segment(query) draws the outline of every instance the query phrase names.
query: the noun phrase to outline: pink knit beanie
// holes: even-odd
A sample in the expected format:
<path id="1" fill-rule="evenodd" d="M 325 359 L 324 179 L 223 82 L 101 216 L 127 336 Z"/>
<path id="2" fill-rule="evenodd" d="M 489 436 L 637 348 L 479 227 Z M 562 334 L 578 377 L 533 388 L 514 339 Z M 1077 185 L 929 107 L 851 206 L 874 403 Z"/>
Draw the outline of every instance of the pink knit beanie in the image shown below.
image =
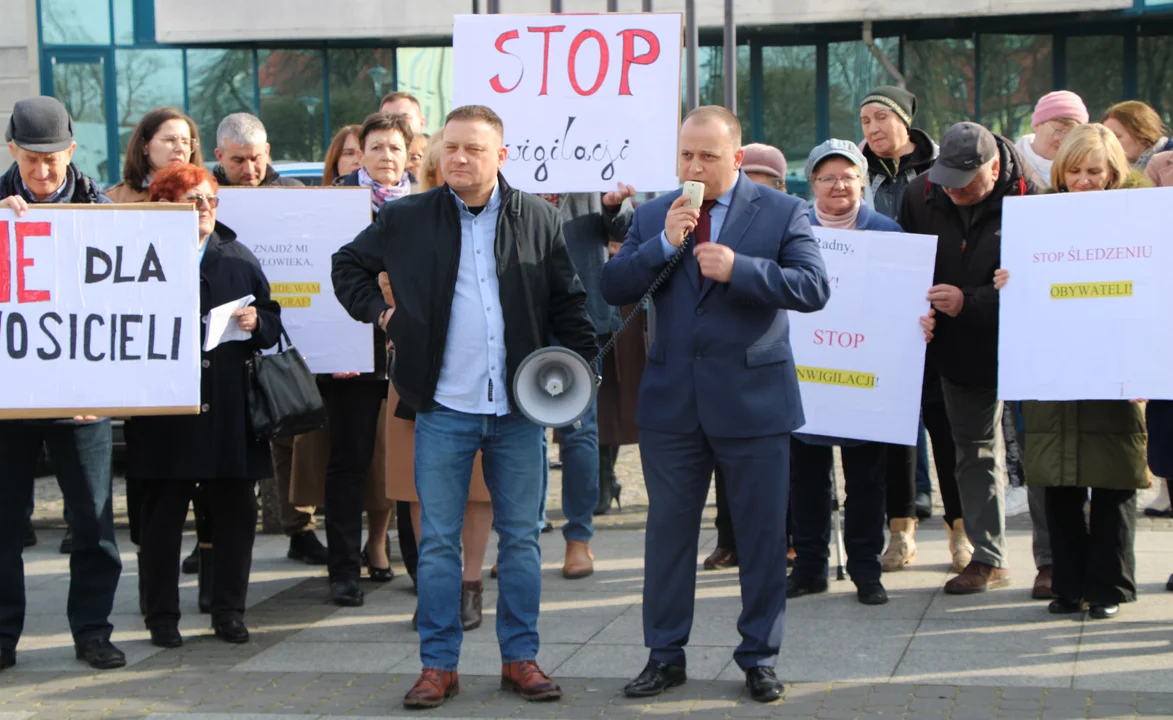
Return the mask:
<path id="1" fill-rule="evenodd" d="M 1054 119 L 1066 119 L 1075 120 L 1082 124 L 1087 123 L 1089 119 L 1089 113 L 1082 99 L 1075 93 L 1065 90 L 1050 92 L 1041 98 L 1036 105 L 1031 121 L 1033 128 Z"/>

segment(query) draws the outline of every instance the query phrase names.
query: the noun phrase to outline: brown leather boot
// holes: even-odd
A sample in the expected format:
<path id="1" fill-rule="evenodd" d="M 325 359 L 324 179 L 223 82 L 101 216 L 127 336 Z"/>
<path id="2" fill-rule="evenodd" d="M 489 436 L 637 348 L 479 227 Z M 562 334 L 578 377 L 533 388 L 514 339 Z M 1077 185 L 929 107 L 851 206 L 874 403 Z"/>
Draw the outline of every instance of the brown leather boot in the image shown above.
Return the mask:
<path id="1" fill-rule="evenodd" d="M 520 693 L 523 699 L 530 701 L 548 701 L 560 699 L 562 695 L 561 688 L 545 674 L 533 660 L 526 660 L 502 665 L 502 673 L 501 686 L 502 690 Z"/>
<path id="2" fill-rule="evenodd" d="M 714 570 L 735 567 L 738 565 L 738 558 L 736 552 L 718 546 L 703 562 L 702 566 L 704 570 Z"/>
<path id="3" fill-rule="evenodd" d="M 973 594 L 1008 586 L 1010 582 L 1010 575 L 1008 570 L 976 561 L 972 561 L 959 575 L 946 583 L 943 590 L 948 594 Z"/>
<path id="4" fill-rule="evenodd" d="M 472 582 L 466 581 L 462 583 L 461 607 L 460 614 L 463 630 L 467 631 L 479 628 L 483 621 L 482 604 L 483 582 L 479 580 Z"/>
<path id="5" fill-rule="evenodd" d="M 566 579 L 580 579 L 592 575 L 594 571 L 593 561 L 594 557 L 587 542 L 579 541 L 567 541 L 563 568 L 562 573 Z"/>
<path id="6" fill-rule="evenodd" d="M 1052 590 L 1053 574 L 1053 569 L 1051 565 L 1046 565 L 1039 568 L 1036 578 L 1033 585 L 1031 597 L 1038 600 L 1058 598 Z"/>
<path id="7" fill-rule="evenodd" d="M 404 707 L 413 709 L 434 708 L 440 706 L 449 698 L 456 697 L 459 693 L 459 679 L 457 671 L 445 671 L 434 669 L 424 669 L 416 683 L 406 695 L 404 701 Z"/>

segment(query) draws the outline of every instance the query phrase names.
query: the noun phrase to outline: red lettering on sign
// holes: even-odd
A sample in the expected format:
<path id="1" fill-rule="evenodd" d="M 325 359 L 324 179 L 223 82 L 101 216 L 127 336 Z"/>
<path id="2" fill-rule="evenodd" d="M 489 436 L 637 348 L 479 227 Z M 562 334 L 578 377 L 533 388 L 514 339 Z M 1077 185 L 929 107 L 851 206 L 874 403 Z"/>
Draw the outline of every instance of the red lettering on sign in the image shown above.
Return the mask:
<path id="1" fill-rule="evenodd" d="M 10 262 L 9 237 L 9 224 L 6 220 L 0 223 L 0 303 L 6 303 L 11 301 Z"/>
<path id="2" fill-rule="evenodd" d="M 16 222 L 16 228 L 17 302 L 21 303 L 44 302 L 50 300 L 50 292 L 46 290 L 26 290 L 25 269 L 34 265 L 34 260 L 25 256 L 25 237 L 51 237 L 51 224 L 47 222 Z"/>
<path id="3" fill-rule="evenodd" d="M 584 30 L 576 36 L 570 47 L 568 62 L 568 72 L 570 82 L 573 88 L 579 95 L 586 96 L 594 94 L 602 85 L 605 80 L 609 63 L 609 50 L 605 39 L 601 33 L 595 30 Z M 576 61 L 577 53 L 582 44 L 589 39 L 597 40 L 600 52 L 599 67 L 595 83 L 585 92 L 577 82 Z"/>
<path id="4" fill-rule="evenodd" d="M 532 33 L 542 33 L 544 37 L 542 78 L 539 95 L 546 95 L 549 63 L 549 54 L 551 33 L 559 33 L 565 30 L 565 25 L 557 25 L 559 26 L 537 27 L 529 27 L 528 31 Z"/>
<path id="5" fill-rule="evenodd" d="M 512 30 L 500 35 L 495 42 L 495 47 L 498 52 L 517 58 L 521 64 L 520 58 L 504 49 L 504 43 L 510 40 L 519 39 L 519 32 L 516 30 Z M 524 66 L 522 66 L 522 70 L 516 83 L 512 86 L 507 88 L 501 83 L 499 74 L 490 79 L 490 85 L 496 92 L 504 94 L 513 91 L 519 86 L 524 75 Z"/>
<path id="6" fill-rule="evenodd" d="M 865 336 L 860 333 L 854 333 L 825 329 L 814 331 L 814 345 L 824 345 L 855 349 L 859 348 L 865 340 Z"/>
<path id="7" fill-rule="evenodd" d="M 629 80 L 629 73 L 631 65 L 635 64 L 644 65 L 652 64 L 660 55 L 660 46 L 657 38 L 651 31 L 636 29 L 627 29 L 618 33 L 623 39 L 623 51 L 619 95 L 631 95 Z M 637 36 L 648 43 L 649 47 L 648 51 L 638 56 L 634 54 L 634 40 Z"/>

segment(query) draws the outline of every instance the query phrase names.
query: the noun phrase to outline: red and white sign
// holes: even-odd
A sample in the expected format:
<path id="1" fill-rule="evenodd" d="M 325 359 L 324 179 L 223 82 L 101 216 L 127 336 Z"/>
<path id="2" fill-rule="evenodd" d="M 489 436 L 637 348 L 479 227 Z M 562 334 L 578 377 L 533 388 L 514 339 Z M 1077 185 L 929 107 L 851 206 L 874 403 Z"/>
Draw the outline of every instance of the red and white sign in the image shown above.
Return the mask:
<path id="1" fill-rule="evenodd" d="M 608 191 L 621 181 L 641 191 L 656 192 L 677 188 L 677 141 L 681 103 L 681 14 L 520 15 L 467 15 L 454 18 L 454 105 L 487 105 L 503 118 L 509 157 L 503 172 L 512 186 L 532 192 Z"/>

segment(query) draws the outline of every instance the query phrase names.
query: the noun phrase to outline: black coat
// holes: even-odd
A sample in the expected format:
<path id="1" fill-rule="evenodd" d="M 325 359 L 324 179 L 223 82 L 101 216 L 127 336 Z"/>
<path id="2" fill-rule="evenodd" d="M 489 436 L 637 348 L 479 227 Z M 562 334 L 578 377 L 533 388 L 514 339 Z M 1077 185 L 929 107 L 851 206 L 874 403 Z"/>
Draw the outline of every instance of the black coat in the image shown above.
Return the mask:
<path id="1" fill-rule="evenodd" d="M 218 479 L 258 480 L 271 472 L 269 444 L 254 433 L 248 416 L 246 363 L 259 351 L 276 345 L 280 326 L 280 306 L 270 298 L 269 283 L 253 253 L 236 239 L 235 232 L 217 222 L 200 265 L 200 313 L 203 318 L 215 307 L 251 294 L 258 312 L 259 326 L 250 341 L 225 343 L 201 355 L 201 412 L 197 415 L 143 417 L 128 420 L 125 431 L 128 449 L 128 476 L 141 480 Z"/>
<path id="2" fill-rule="evenodd" d="M 333 255 L 332 279 L 336 296 L 354 319 L 373 324 L 388 307 L 376 280 L 379 272 L 387 271 L 396 307 L 387 328 L 396 349 L 392 380 L 405 406 L 419 413 L 435 407 L 434 394 L 441 370 L 458 271 L 462 233 L 458 207 L 452 191 L 446 185 L 385 204 L 373 224 Z M 534 350 L 547 346 L 551 336 L 590 362 L 597 352 L 596 333 L 586 311 L 586 293 L 578 278 L 564 240 L 561 219 L 551 204 L 527 193 L 512 189 L 499 174 L 500 204 L 496 230 L 495 255 L 500 301 L 505 326 L 506 382 L 511 406 L 517 407 L 511 388 L 519 365 Z"/>
<path id="3" fill-rule="evenodd" d="M 1034 194 L 1038 192 L 1013 144 L 996 135 L 1000 156 L 1000 174 L 990 195 L 972 208 L 969 225 L 943 190 L 930 182 L 927 173 L 914 179 L 903 196 L 898 221 L 906 232 L 934 236 L 938 239 L 933 283 L 957 286 L 965 296 L 962 310 L 954 319 L 938 311 L 936 329 L 927 351 L 926 363 L 942 377 L 960 385 L 993 389 L 997 387 L 998 347 L 998 294 L 993 285 L 993 274 L 1001 265 L 1002 202 L 1005 197 Z"/>

